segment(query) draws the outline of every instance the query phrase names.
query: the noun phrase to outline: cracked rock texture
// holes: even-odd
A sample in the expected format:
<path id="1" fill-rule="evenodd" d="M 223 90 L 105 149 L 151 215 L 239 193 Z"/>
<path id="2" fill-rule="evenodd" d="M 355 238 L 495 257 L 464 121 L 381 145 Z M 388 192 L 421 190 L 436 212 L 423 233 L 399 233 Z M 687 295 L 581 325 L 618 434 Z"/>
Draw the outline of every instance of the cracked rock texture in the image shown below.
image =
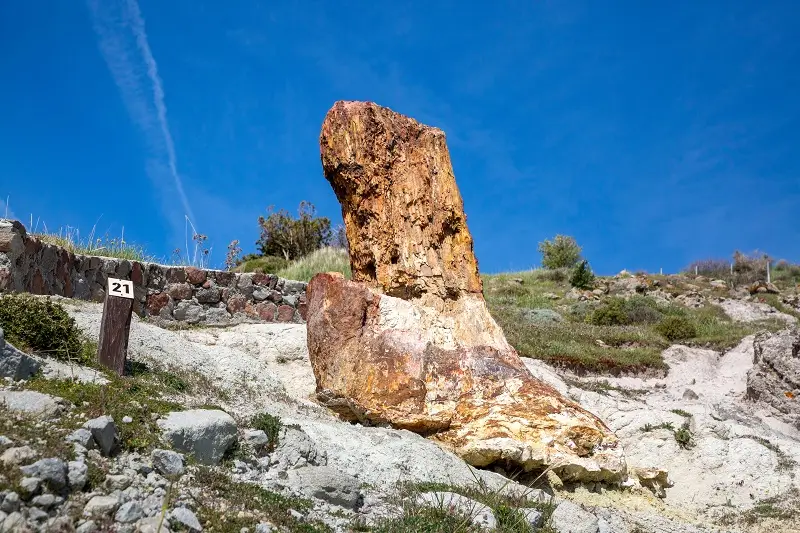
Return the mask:
<path id="1" fill-rule="evenodd" d="M 800 430 L 800 333 L 795 330 L 785 330 L 775 334 L 763 333 L 756 335 L 753 345 L 754 349 L 753 368 L 747 373 L 747 397 L 767 406 L 783 421 Z"/>
<path id="2" fill-rule="evenodd" d="M 473 465 L 514 464 L 528 471 L 553 466 L 564 479 L 615 480 L 622 478 L 627 468 L 617 437 L 599 419 L 530 374 L 487 310 L 460 193 L 457 188 L 443 132 L 371 103 L 338 101 L 325 118 L 320 139 L 323 169 L 341 204 L 350 248 L 353 282 L 332 274 L 318 274 L 308 285 L 308 346 L 320 401 L 347 419 L 402 428 L 429 435 Z"/>

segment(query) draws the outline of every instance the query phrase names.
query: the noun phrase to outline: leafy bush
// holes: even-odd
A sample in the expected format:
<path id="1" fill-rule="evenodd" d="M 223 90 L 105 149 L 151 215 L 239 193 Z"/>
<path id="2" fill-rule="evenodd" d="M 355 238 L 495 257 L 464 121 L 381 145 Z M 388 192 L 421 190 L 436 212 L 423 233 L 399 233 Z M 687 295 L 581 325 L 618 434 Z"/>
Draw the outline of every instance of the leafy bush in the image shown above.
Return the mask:
<path id="1" fill-rule="evenodd" d="M 586 290 L 591 288 L 593 286 L 595 277 L 587 261 L 583 259 L 573 270 L 570 277 L 570 283 L 572 287 Z"/>
<path id="2" fill-rule="evenodd" d="M 681 316 L 668 316 L 655 326 L 656 331 L 665 337 L 669 341 L 687 340 L 697 336 L 697 331 L 695 326 L 688 318 Z"/>
<path id="3" fill-rule="evenodd" d="M 693 435 L 690 429 L 689 421 L 685 421 L 682 425 L 678 430 L 674 431 L 675 440 L 681 448 L 688 449 L 694 446 L 694 442 Z"/>
<path id="4" fill-rule="evenodd" d="M 627 324 L 653 324 L 657 323 L 663 318 L 664 314 L 659 310 L 658 305 L 653 299 L 640 295 L 636 295 L 625 301 L 624 309 L 627 316 Z"/>
<path id="5" fill-rule="evenodd" d="M 599 326 L 613 326 L 624 325 L 628 323 L 628 317 L 624 307 L 624 300 L 617 298 L 611 298 L 602 305 L 593 311 L 588 317 L 588 323 Z"/>
<path id="6" fill-rule="evenodd" d="M 251 426 L 255 429 L 260 430 L 265 432 L 268 438 L 267 451 L 272 451 L 277 446 L 282 425 L 281 419 L 279 417 L 266 413 L 261 413 L 256 415 L 255 415 L 251 421 Z"/>
<path id="7" fill-rule="evenodd" d="M 286 210 L 275 211 L 273 206 L 268 207 L 268 217 L 259 217 L 258 222 L 261 229 L 261 234 L 259 239 L 256 243 L 262 255 L 283 257 L 287 260 L 297 259 L 330 244 L 332 236 L 330 220 L 326 217 L 317 217 L 315 207 L 310 202 L 302 201 L 299 206 L 297 219 L 293 218 Z"/>
<path id="8" fill-rule="evenodd" d="M 548 240 L 539 243 L 538 249 L 542 254 L 542 265 L 546 268 L 550 269 L 567 268 L 572 268 L 578 263 L 581 257 L 581 248 L 572 236 L 556 235 L 552 241 Z"/>
<path id="9" fill-rule="evenodd" d="M 274 256 L 258 256 L 254 254 L 247 254 L 234 270 L 238 272 L 260 272 L 274 274 L 287 267 L 291 263 L 282 257 Z"/>
<path id="10" fill-rule="evenodd" d="M 1 294 L 0 299 L 0 325 L 3 329 L 7 340 L 19 348 L 42 353 L 61 359 L 89 363 L 94 359 L 90 343 L 85 342 L 84 337 L 74 321 L 61 305 L 48 298 L 38 298 L 25 294 Z"/>

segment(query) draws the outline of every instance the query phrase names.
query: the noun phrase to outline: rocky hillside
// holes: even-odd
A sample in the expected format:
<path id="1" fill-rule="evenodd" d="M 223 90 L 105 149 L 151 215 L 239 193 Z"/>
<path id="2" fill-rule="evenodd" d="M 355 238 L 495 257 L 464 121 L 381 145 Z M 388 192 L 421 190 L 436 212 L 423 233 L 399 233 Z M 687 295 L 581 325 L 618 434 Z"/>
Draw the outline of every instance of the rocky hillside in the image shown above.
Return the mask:
<path id="1" fill-rule="evenodd" d="M 715 315 L 726 330 L 745 334 L 730 350 L 699 336 L 682 345 L 659 339 L 657 373 L 577 374 L 563 365 L 526 358 L 530 371 L 602 418 L 623 442 L 632 476 L 623 484 L 565 484 L 551 473 L 523 476 L 498 468 L 476 470 L 432 442 L 410 432 L 345 423 L 311 400 L 315 385 L 307 350 L 304 324 L 250 324 L 222 328 L 169 330 L 135 319 L 132 328 L 130 377 L 116 378 L 88 366 L 42 354 L 27 356 L 4 342 L 2 401 L 0 477 L 0 531 L 242 531 L 469 531 L 495 528 L 500 531 L 666 531 L 796 531 L 800 509 L 797 481 L 800 446 L 793 395 L 797 393 L 797 334 L 787 330 L 768 332 L 794 321 L 752 295 L 723 293 L 706 280 L 682 280 L 698 287 L 671 297 L 671 305 L 684 305 L 690 317 L 699 304 L 721 308 Z M 524 290 L 544 306 L 530 306 L 531 315 L 554 317 L 549 328 L 570 327 L 609 334 L 615 328 L 628 332 L 657 325 L 584 326 L 563 316 L 569 307 L 657 297 L 665 287 L 641 290 L 646 278 L 624 276 L 603 281 L 608 292 L 574 295 L 535 274 L 516 274 L 487 280 L 488 301 L 496 306 L 498 286 Z M 99 334 L 101 306 L 64 299 L 61 303 L 88 339 Z M 591 340 L 607 353 L 626 350 L 606 336 Z M 776 295 L 788 311 L 793 296 Z M 525 298 L 515 293 L 514 308 L 521 309 Z M 515 330 L 506 325 L 506 333 L 514 340 Z M 632 287 L 622 293 L 615 285 Z"/>

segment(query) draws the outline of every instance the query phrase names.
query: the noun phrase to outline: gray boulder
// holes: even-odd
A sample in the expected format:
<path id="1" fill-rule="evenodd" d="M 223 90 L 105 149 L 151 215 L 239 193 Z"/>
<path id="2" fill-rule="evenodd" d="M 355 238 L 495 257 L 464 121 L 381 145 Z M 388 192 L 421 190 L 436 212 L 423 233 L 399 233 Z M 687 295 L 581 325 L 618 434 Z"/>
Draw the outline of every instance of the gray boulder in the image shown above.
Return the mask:
<path id="1" fill-rule="evenodd" d="M 103 455 L 108 456 L 114 452 L 120 444 L 120 440 L 118 430 L 111 416 L 102 416 L 85 422 L 84 428 L 90 431 L 95 442 Z"/>
<path id="2" fill-rule="evenodd" d="M 140 504 L 134 501 L 130 501 L 120 506 L 115 515 L 115 521 L 126 524 L 135 522 L 144 517 L 144 512 Z"/>
<path id="3" fill-rule="evenodd" d="M 280 470 L 284 470 L 309 466 L 323 466 L 327 464 L 327 456 L 325 452 L 319 450 L 315 442 L 301 428 L 290 426 L 283 426 L 278 440 L 278 444 L 273 454 L 271 466 L 275 466 Z"/>
<path id="4" fill-rule="evenodd" d="M 67 466 L 68 467 L 67 476 L 70 487 L 74 490 L 82 490 L 85 486 L 88 480 L 88 467 L 84 462 L 78 461 L 70 461 Z"/>
<path id="5" fill-rule="evenodd" d="M 192 531 L 202 531 L 202 526 L 194 513 L 190 510 L 184 507 L 177 507 L 170 512 L 170 519 L 173 523 L 177 522 Z"/>
<path id="6" fill-rule="evenodd" d="M 180 476 L 184 470 L 184 465 L 183 456 L 176 452 L 170 450 L 156 449 L 151 453 L 151 457 L 154 469 L 160 474 L 169 478 Z"/>
<path id="7" fill-rule="evenodd" d="M 65 441 L 78 444 L 87 450 L 94 448 L 94 438 L 91 431 L 86 428 L 79 428 L 66 437 Z"/>
<path id="8" fill-rule="evenodd" d="M 800 356 L 800 333 L 796 330 L 785 330 L 775 333 L 759 333 L 754 340 L 754 363 L 747 375 L 747 398 L 765 406 L 785 422 L 800 429 Z"/>
<path id="9" fill-rule="evenodd" d="M 89 500 L 84 507 L 83 514 L 85 516 L 92 516 L 97 517 L 108 516 L 116 511 L 120 504 L 119 499 L 115 496 L 96 495 Z"/>
<path id="10" fill-rule="evenodd" d="M 21 500 L 19 496 L 16 492 L 8 492 L 5 496 L 0 502 L 0 511 L 10 514 L 19 510 Z"/>
<path id="11" fill-rule="evenodd" d="M 60 413 L 62 399 L 34 391 L 20 391 L 2 390 L 0 393 L 0 405 L 4 405 L 8 410 L 44 418 L 50 417 Z"/>
<path id="12" fill-rule="evenodd" d="M 489 507 L 476 501 L 459 494 L 451 492 L 428 492 L 418 495 L 418 503 L 426 506 L 450 510 L 451 509 L 458 514 L 469 518 L 473 525 L 485 530 L 494 530 L 497 526 L 496 518 Z"/>
<path id="13" fill-rule="evenodd" d="M 137 522 L 135 531 L 138 533 L 171 533 L 171 530 L 168 526 L 168 521 L 164 520 L 162 524 L 160 516 L 154 516 L 150 517 L 144 518 Z"/>
<path id="14" fill-rule="evenodd" d="M 287 485 L 291 488 L 314 498 L 348 509 L 356 509 L 360 507 L 363 501 L 363 497 L 360 491 L 360 484 L 359 480 L 330 467 L 324 466 L 310 466 L 292 470 L 288 472 Z"/>
<path id="15" fill-rule="evenodd" d="M 598 518 L 581 507 L 569 501 L 564 500 L 556 508 L 551 517 L 551 526 L 559 533 L 598 533 L 599 529 L 599 523 Z"/>
<path id="16" fill-rule="evenodd" d="M 20 446 L 6 449 L 0 456 L 0 465 L 19 465 L 30 461 L 36 458 L 38 454 L 35 450 L 28 446 Z"/>
<path id="17" fill-rule="evenodd" d="M 162 438 L 175 449 L 194 456 L 196 460 L 203 464 L 216 465 L 236 441 L 237 435 L 237 427 L 234 419 L 225 412 L 218 410 L 195 409 L 195 410 L 172 412 L 157 422 L 162 431 Z"/>
<path id="18" fill-rule="evenodd" d="M 62 460 L 55 458 L 46 458 L 38 461 L 30 465 L 21 467 L 20 470 L 25 476 L 37 478 L 46 483 L 51 490 L 58 491 L 67 486 L 67 465 Z"/>
<path id="19" fill-rule="evenodd" d="M 3 329 L 0 327 L 0 378 L 10 378 L 14 380 L 24 380 L 30 378 L 40 369 L 41 365 L 37 360 L 22 352 L 9 343 L 5 341 Z"/>

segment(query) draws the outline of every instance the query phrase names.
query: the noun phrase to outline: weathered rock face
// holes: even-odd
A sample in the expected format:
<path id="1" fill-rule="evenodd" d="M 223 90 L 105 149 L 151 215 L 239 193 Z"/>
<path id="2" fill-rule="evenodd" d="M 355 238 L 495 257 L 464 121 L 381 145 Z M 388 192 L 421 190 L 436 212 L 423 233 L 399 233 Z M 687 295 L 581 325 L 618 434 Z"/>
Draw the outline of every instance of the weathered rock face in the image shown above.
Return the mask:
<path id="1" fill-rule="evenodd" d="M 341 205 L 350 249 L 353 280 L 378 288 L 386 294 L 403 298 L 424 298 L 456 299 L 464 293 L 481 294 L 482 286 L 460 194 L 456 185 L 444 134 L 441 130 L 422 125 L 412 119 L 371 103 L 338 101 L 328 113 L 323 124 L 320 141 L 323 170 Z"/>
<path id="2" fill-rule="evenodd" d="M 617 439 L 600 420 L 531 375 L 502 336 L 492 339 L 486 329 L 483 302 L 476 297 L 461 299 L 465 306 L 458 320 L 429 307 L 382 294 L 362 284 L 349 281 L 336 274 L 319 274 L 309 283 L 308 340 L 319 400 L 344 418 L 368 424 L 388 425 L 426 434 L 474 465 L 509 464 L 531 470 L 552 466 L 563 479 L 616 480 L 624 473 L 626 465 Z M 460 336 L 471 327 L 483 332 Z"/>
<path id="3" fill-rule="evenodd" d="M 624 475 L 626 464 L 617 438 L 600 420 L 531 375 L 489 313 L 485 303 L 462 203 L 456 186 L 443 133 L 373 104 L 339 101 L 327 115 L 321 132 L 322 166 L 341 203 L 350 247 L 354 282 L 333 274 L 319 274 L 309 283 L 307 319 L 309 352 L 316 379 L 318 400 L 348 419 L 407 429 L 427 435 L 478 467 L 498 463 L 522 467 L 527 471 L 551 466 L 565 479 L 616 480 Z"/>
<path id="4" fill-rule="evenodd" d="M 754 365 L 747 375 L 747 398 L 766 405 L 780 418 L 800 430 L 800 333 L 796 330 L 784 330 L 774 334 L 764 333 L 756 335 L 754 342 Z"/>

